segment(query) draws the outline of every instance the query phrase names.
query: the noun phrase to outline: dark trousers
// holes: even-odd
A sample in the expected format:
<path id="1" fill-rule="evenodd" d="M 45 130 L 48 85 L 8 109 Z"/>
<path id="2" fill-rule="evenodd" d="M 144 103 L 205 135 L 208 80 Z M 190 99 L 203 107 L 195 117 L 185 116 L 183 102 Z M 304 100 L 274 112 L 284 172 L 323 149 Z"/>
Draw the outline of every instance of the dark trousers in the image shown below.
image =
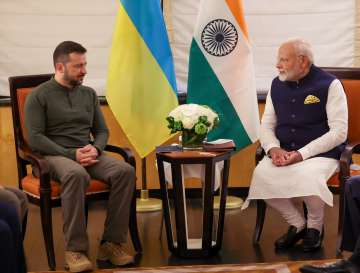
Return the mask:
<path id="1" fill-rule="evenodd" d="M 349 259 L 355 262 L 360 263 L 360 176 L 355 176 L 350 178 L 346 181 L 345 188 L 345 193 L 344 197 L 345 201 L 344 216 L 343 238 L 342 243 L 342 249 L 353 252 L 353 254 Z"/>
<path id="2" fill-rule="evenodd" d="M 27 272 L 26 267 L 24 253 L 23 249 L 21 227 L 19 220 L 18 214 L 16 208 L 12 205 L 4 202 L 0 202 L 0 268 L 1 273 L 23 273 Z"/>

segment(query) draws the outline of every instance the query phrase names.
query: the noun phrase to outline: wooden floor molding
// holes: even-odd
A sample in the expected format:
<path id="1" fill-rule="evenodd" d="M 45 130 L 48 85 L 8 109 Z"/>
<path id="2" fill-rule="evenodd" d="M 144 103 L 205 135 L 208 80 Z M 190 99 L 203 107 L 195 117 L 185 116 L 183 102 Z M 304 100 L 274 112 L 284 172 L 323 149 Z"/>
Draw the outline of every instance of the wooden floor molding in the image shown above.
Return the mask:
<path id="1" fill-rule="evenodd" d="M 246 264 L 242 265 L 238 264 L 223 265 L 207 265 L 185 266 L 152 267 L 134 268 L 126 268 L 106 269 L 93 271 L 92 273 L 161 273 L 203 273 L 207 272 L 216 273 L 300 273 L 299 269 L 302 265 L 311 263 L 312 264 L 320 264 L 332 262 L 337 260 L 317 260 L 315 261 L 302 261 L 298 262 L 276 263 L 268 263 Z M 28 272 L 31 273 L 69 273 L 66 271 L 42 271 L 40 272 Z"/>

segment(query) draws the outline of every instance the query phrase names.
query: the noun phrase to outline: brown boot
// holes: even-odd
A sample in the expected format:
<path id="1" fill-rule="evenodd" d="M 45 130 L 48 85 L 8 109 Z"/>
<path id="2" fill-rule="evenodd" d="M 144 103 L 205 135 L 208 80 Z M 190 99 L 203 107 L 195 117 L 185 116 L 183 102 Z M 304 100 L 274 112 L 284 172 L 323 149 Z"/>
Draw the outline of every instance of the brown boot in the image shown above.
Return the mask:
<path id="1" fill-rule="evenodd" d="M 66 263 L 65 267 L 71 272 L 80 272 L 92 270 L 93 267 L 92 264 L 86 255 L 80 252 L 66 251 L 65 254 L 65 263 Z"/>
<path id="2" fill-rule="evenodd" d="M 110 261 L 112 264 L 120 266 L 129 264 L 134 263 L 134 257 L 126 253 L 122 245 L 113 243 L 111 242 L 106 242 L 102 244 L 99 247 L 97 259 L 103 261 Z"/>

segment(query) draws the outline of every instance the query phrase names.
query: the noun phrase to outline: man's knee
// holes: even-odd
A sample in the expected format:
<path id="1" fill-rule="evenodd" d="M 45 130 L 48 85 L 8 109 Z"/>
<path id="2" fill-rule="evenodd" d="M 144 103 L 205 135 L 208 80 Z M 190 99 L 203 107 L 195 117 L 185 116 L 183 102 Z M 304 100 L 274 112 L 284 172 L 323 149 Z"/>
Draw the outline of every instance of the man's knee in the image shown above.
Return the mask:
<path id="1" fill-rule="evenodd" d="M 130 177 L 134 180 L 136 175 L 134 167 L 127 163 L 126 163 L 124 164 L 123 165 L 123 170 L 126 175 Z"/>
<path id="2" fill-rule="evenodd" d="M 129 178 L 130 179 L 135 179 L 135 171 L 134 167 L 127 163 L 119 160 L 112 170 L 112 174 L 114 177 L 125 176 Z"/>
<path id="3" fill-rule="evenodd" d="M 86 188 L 89 186 L 90 180 L 90 176 L 83 167 L 79 165 L 80 166 L 75 166 L 71 168 L 61 177 L 60 178 L 60 182 L 63 186 L 67 185 L 66 186 L 70 185 L 73 187 L 81 187 Z"/>
<path id="4" fill-rule="evenodd" d="M 117 166 L 113 170 L 111 173 L 111 177 L 110 178 L 112 181 L 112 183 L 121 184 L 133 187 L 135 183 L 136 177 L 135 169 L 129 164 L 125 162 L 121 161 L 117 164 Z"/>
<path id="5" fill-rule="evenodd" d="M 85 168 L 75 161 L 65 157 L 59 156 L 46 156 L 45 159 L 49 162 L 51 170 L 52 175 L 56 180 L 60 181 L 61 184 L 70 182 L 75 180 L 80 181 L 87 181 L 89 184 L 90 177 Z"/>

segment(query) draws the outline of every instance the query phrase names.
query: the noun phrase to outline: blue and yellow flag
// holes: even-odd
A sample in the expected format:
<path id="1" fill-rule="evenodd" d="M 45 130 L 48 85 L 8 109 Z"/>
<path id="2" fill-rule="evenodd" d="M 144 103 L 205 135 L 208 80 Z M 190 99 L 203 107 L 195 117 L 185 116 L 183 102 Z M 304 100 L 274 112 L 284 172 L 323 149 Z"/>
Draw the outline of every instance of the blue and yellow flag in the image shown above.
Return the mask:
<path id="1" fill-rule="evenodd" d="M 169 112 L 178 105 L 175 76 L 173 62 L 167 34 L 159 0 L 120 0 L 119 8 L 115 27 L 109 64 L 109 69 L 106 94 L 107 101 L 118 122 L 129 140 L 141 157 L 147 156 L 156 146 L 161 144 L 170 138 L 166 118 Z"/>

